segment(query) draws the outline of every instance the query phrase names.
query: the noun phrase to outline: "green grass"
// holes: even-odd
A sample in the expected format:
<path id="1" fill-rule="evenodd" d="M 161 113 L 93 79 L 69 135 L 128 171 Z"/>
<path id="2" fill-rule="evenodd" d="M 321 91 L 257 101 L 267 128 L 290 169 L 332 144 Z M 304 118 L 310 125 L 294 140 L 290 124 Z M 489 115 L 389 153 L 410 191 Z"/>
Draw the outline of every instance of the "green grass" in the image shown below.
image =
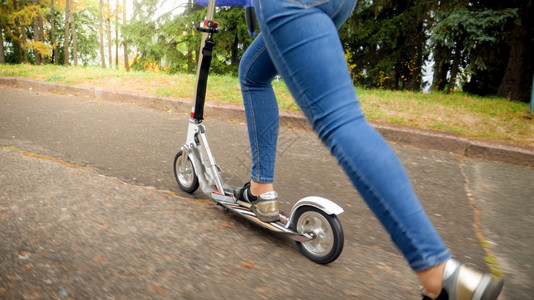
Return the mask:
<path id="1" fill-rule="evenodd" d="M 498 267 L 498 262 L 496 258 L 492 255 L 491 254 L 487 254 L 484 258 L 484 260 L 489 267 L 491 272 L 494 276 L 498 278 L 503 276 L 502 269 L 501 271 Z"/>
<path id="2" fill-rule="evenodd" d="M 500 98 L 488 98 L 473 96 L 461 93 L 448 94 L 434 93 L 429 94 L 393 91 L 359 90 L 362 106 L 369 119 L 384 121 L 391 123 L 420 127 L 467 135 L 472 138 L 482 138 L 522 144 L 534 145 L 534 121 L 523 118 L 528 112 L 528 104 L 515 102 Z"/>
<path id="3" fill-rule="evenodd" d="M 491 140 L 524 145 L 534 146 L 534 121 L 523 118 L 530 111 L 527 103 L 513 102 L 502 98 L 480 97 L 459 93 L 446 94 L 440 93 L 421 93 L 405 91 L 370 90 L 356 88 L 363 109 L 368 119 L 394 124 L 432 129 L 465 135 L 470 138 Z M 14 76 L 35 78 L 50 82 L 79 85 L 101 86 L 107 88 L 133 90 L 155 95 L 169 97 L 190 98 L 194 96 L 195 75 L 183 74 L 170 75 L 163 73 L 133 72 L 95 67 L 67 67 L 51 65 L 37 66 L 23 64 L 21 65 L 0 65 L 0 76 Z M 208 101 L 218 101 L 236 103 L 242 103 L 238 79 L 232 76 L 210 75 L 207 96 Z M 299 110 L 283 82 L 279 80 L 272 82 L 281 109 Z"/>

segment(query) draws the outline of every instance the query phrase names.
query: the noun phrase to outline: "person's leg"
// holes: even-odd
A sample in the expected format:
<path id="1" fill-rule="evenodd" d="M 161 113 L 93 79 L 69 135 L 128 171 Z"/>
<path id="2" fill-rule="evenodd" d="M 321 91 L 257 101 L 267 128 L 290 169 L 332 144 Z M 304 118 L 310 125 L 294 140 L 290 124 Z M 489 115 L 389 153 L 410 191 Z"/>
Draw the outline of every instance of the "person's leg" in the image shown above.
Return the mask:
<path id="1" fill-rule="evenodd" d="M 261 32 L 247 49 L 240 62 L 239 73 L 240 84 L 244 103 L 251 151 L 252 162 L 250 183 L 234 191 L 235 198 L 251 203 L 251 208 L 260 220 L 267 222 L 278 220 L 279 216 L 277 196 L 273 189 L 274 171 L 279 123 L 278 104 L 271 83 L 277 72 L 265 48 Z"/>
<path id="2" fill-rule="evenodd" d="M 408 177 L 393 151 L 383 139 L 365 120 L 354 91 L 336 28 L 348 17 L 355 4 L 354 0 L 254 0 L 265 45 L 276 68 L 283 78 L 292 94 L 323 142 L 327 145 L 373 212 L 377 216 L 420 279 L 426 290 L 445 299 L 470 299 L 481 294 L 488 299 L 496 299 L 502 287 L 502 281 L 494 281 L 486 274 L 474 272 L 451 259 L 451 255 L 434 228 L 416 197 Z"/>
<path id="3" fill-rule="evenodd" d="M 274 179 L 274 171 L 279 124 L 279 113 L 277 101 L 271 83 L 277 73 L 269 55 L 266 50 L 261 32 L 250 46 L 246 50 L 240 62 L 239 71 L 239 77 L 246 115 L 252 161 L 251 178 L 252 182 L 267 183 L 273 183 Z"/>
<path id="4" fill-rule="evenodd" d="M 355 4 L 355 0 L 254 0 L 255 5 L 265 45 L 276 68 L 283 78 L 292 94 L 323 142 L 328 146 L 355 186 L 386 229 L 428 291 L 438 294 L 443 284 L 445 292 L 443 299 L 471 299 L 474 294 L 492 295 L 487 299 L 496 299 L 502 287 L 502 282 L 492 281 L 487 275 L 474 272 L 450 259 L 450 254 L 420 205 L 404 169 L 387 143 L 365 120 L 354 91 L 336 29 L 349 15 Z M 473 289 L 458 288 L 467 282 Z"/>
<path id="5" fill-rule="evenodd" d="M 264 41 L 273 62 L 292 94 L 323 142 L 328 146 L 367 203 L 390 234 L 394 242 L 402 251 L 415 271 L 423 270 L 447 260 L 451 256 L 421 207 L 403 167 L 390 147 L 383 139 L 366 121 L 357 101 L 335 23 L 331 20 L 337 16 L 328 16 L 323 9 L 331 9 L 335 12 L 350 12 L 354 3 L 339 8 L 338 1 L 330 1 L 318 7 L 304 8 L 295 1 L 269 0 L 256 0 L 255 5 Z"/>

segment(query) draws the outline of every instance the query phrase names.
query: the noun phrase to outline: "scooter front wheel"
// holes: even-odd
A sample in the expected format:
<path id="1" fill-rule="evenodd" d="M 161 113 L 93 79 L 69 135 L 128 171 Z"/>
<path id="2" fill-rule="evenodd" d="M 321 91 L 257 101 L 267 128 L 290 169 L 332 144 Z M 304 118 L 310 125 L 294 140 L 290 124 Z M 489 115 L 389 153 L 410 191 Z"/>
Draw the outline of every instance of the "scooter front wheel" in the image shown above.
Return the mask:
<path id="1" fill-rule="evenodd" d="M 195 172 L 194 167 L 189 157 L 183 155 L 183 152 L 180 150 L 176 155 L 174 159 L 174 170 L 175 178 L 180 188 L 185 192 L 190 193 L 194 193 L 198 189 L 199 185 L 198 177 Z"/>
<path id="2" fill-rule="evenodd" d="M 334 215 L 328 215 L 323 211 L 315 207 L 309 206 L 303 206 L 296 211 L 292 222 L 292 229 L 298 233 L 305 234 L 312 236 L 311 240 L 304 242 L 296 242 L 300 252 L 308 258 L 313 261 L 320 264 L 327 264 L 337 259 L 343 250 L 344 240 L 343 231 L 339 219 Z"/>

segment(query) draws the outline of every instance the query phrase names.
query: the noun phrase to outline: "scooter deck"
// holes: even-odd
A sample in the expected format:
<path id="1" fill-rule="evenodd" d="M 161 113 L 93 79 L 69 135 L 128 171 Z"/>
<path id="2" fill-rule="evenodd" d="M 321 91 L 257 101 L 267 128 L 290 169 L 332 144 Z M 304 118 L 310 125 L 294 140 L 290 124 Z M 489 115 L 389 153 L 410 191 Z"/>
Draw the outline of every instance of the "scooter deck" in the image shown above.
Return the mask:
<path id="1" fill-rule="evenodd" d="M 273 222 L 262 222 L 250 209 L 250 204 L 242 201 L 236 201 L 232 196 L 217 194 L 219 193 L 212 193 L 212 199 L 224 208 L 237 214 L 263 227 L 275 232 L 286 235 L 290 238 L 296 241 L 301 242 L 312 240 L 314 238 L 306 233 L 302 234 L 294 231 L 288 228 L 287 225 L 289 221 L 289 216 L 280 211 L 280 220 Z"/>

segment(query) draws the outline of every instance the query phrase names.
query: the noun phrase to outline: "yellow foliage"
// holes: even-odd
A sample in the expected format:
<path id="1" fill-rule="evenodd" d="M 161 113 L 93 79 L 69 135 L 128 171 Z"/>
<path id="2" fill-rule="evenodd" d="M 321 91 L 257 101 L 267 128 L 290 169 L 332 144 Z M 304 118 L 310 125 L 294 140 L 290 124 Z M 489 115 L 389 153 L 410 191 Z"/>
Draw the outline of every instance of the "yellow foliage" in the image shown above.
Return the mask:
<path id="1" fill-rule="evenodd" d="M 382 88 L 384 85 L 385 81 L 391 79 L 390 77 L 386 75 L 384 71 L 380 71 L 379 74 L 379 83 L 377 85 L 378 88 Z"/>
<path id="2" fill-rule="evenodd" d="M 29 5 L 24 6 L 21 10 L 14 12 L 8 15 L 8 24 L 16 24 L 18 21 L 18 26 L 22 27 L 26 27 L 31 26 L 35 17 L 41 16 L 44 20 L 44 14 L 49 11 L 47 7 L 43 7 L 39 5 L 27 4 Z"/>
<path id="3" fill-rule="evenodd" d="M 52 47 L 40 41 L 31 41 L 30 44 L 33 49 L 44 57 L 50 57 L 52 53 Z"/>
<path id="4" fill-rule="evenodd" d="M 147 71 L 151 72 L 158 73 L 160 72 L 159 63 L 154 61 L 149 61 L 144 64 L 144 70 Z"/>
<path id="5" fill-rule="evenodd" d="M 156 61 L 148 61 L 142 60 L 138 57 L 137 56 L 134 60 L 134 64 L 142 65 L 143 66 L 143 70 L 149 72 L 160 73 L 161 70 L 165 72 L 165 68 L 162 70 L 161 69 L 159 63 Z"/>
<path id="6" fill-rule="evenodd" d="M 348 68 L 352 78 L 353 78 L 353 81 L 360 77 L 361 75 L 362 74 L 357 74 L 355 73 L 355 69 L 357 65 L 353 63 L 351 54 L 345 50 L 345 58 L 347 62 Z"/>
<path id="7" fill-rule="evenodd" d="M 89 7 L 97 7 L 98 5 L 98 1 L 90 0 L 83 0 L 77 1 L 79 0 L 73 0 L 72 3 L 72 8 L 74 12 L 78 12 L 88 8 Z M 64 11 L 66 8 L 66 0 L 55 0 L 57 6 L 60 10 Z"/>

